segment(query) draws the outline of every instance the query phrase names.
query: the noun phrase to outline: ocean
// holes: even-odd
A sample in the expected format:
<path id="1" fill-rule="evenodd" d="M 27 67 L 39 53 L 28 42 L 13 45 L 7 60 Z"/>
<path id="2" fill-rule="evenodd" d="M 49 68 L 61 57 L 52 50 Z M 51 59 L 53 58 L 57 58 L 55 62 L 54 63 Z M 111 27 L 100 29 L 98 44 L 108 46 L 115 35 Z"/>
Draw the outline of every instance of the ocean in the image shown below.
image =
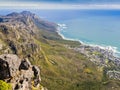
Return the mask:
<path id="1" fill-rule="evenodd" d="M 63 26 L 60 31 L 60 34 L 64 36 L 65 38 L 69 39 L 78 40 L 82 42 L 83 43 L 90 45 L 96 45 L 101 46 L 107 48 L 113 49 L 117 55 L 120 55 L 120 20 L 120 10 L 28 10 L 30 11 L 34 13 L 35 13 L 42 18 L 59 24 Z M 15 11 L 19 12 L 24 10 L 0 10 L 0 14 L 3 15 L 7 14 L 11 12 Z"/>

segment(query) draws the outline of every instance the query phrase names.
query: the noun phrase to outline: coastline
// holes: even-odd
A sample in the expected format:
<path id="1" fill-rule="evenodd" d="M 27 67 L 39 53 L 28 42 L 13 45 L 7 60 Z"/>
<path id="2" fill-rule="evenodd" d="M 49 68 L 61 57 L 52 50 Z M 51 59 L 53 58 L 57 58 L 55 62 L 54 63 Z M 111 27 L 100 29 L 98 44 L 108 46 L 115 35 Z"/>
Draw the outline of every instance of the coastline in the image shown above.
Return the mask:
<path id="1" fill-rule="evenodd" d="M 63 29 L 67 28 L 65 24 L 57 24 L 58 26 L 57 32 L 58 34 L 59 35 L 63 38 L 61 39 L 68 40 L 81 42 L 79 43 L 83 45 L 83 46 L 87 46 L 91 47 L 96 48 L 96 47 L 102 49 L 106 51 L 107 49 L 108 52 L 112 52 L 114 57 L 120 58 L 120 53 L 117 49 L 117 47 L 111 46 L 101 45 L 93 44 L 89 44 L 85 43 L 82 41 L 77 39 L 73 39 L 65 37 L 61 32 L 61 30 L 65 30 Z"/>
<path id="2" fill-rule="evenodd" d="M 120 62 L 120 53 L 118 56 L 117 53 L 117 48 L 115 47 L 108 46 L 104 46 L 104 47 L 100 45 L 87 44 L 79 40 L 71 39 L 67 38 L 62 34 L 60 33 L 61 29 L 59 27 L 57 31 L 58 35 L 59 35 L 65 40 L 69 40 L 76 41 L 80 42 L 80 46 L 76 47 L 72 47 L 68 45 L 66 47 L 69 49 L 71 49 L 86 56 L 87 58 L 96 65 L 97 65 L 98 69 L 99 70 L 104 72 L 104 69 L 106 69 L 105 74 L 108 75 L 109 78 L 113 79 L 120 80 L 120 68 L 119 70 Z M 110 63 L 112 62 L 113 64 L 111 65 Z"/>

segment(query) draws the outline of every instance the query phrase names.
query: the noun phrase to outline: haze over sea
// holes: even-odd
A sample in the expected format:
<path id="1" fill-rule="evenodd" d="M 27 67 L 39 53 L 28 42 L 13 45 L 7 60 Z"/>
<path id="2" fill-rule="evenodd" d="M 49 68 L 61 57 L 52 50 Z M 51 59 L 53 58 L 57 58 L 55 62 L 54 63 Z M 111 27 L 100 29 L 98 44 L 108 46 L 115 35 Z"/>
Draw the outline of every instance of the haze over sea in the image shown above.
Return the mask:
<path id="1" fill-rule="evenodd" d="M 116 47 L 119 52 L 120 50 L 120 10 L 28 10 L 35 13 L 42 18 L 50 21 L 66 25 L 64 29 L 59 32 L 64 36 L 64 37 L 72 39 L 79 40 L 87 44 L 91 44 L 95 45 L 106 46 Z M 11 12 L 15 11 L 19 12 L 23 10 L 0 10 L 0 14 L 3 15 L 7 14 Z"/>

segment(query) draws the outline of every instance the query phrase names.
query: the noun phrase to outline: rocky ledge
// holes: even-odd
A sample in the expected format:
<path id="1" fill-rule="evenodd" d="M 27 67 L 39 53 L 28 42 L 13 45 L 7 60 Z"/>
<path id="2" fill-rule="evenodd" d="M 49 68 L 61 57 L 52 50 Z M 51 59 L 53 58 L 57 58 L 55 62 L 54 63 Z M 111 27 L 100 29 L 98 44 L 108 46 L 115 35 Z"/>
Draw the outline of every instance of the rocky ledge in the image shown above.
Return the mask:
<path id="1" fill-rule="evenodd" d="M 13 90 L 31 90 L 33 86 L 34 87 L 39 88 L 40 82 L 41 80 L 40 75 L 40 71 L 38 67 L 36 66 L 31 65 L 31 64 L 27 58 L 21 60 L 17 55 L 13 54 L 2 54 L 4 55 L 0 55 L 0 80 L 2 80 L 8 83 L 11 83 Z"/>

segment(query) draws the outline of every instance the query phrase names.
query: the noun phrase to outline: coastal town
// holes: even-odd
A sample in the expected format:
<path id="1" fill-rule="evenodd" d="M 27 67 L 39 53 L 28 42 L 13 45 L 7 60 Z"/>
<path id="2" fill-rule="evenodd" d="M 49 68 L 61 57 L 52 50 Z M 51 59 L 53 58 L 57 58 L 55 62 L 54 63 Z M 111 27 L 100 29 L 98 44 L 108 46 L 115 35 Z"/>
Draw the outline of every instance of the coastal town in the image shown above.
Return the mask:
<path id="1" fill-rule="evenodd" d="M 119 68 L 120 64 L 120 60 L 119 56 L 115 56 L 115 54 L 113 50 L 108 48 L 106 49 L 102 47 L 97 46 L 93 46 L 82 44 L 78 47 L 71 47 L 68 45 L 66 45 L 67 48 L 75 50 L 75 51 L 85 55 L 88 59 L 89 57 L 89 60 L 93 62 L 93 63 L 97 65 L 99 70 L 103 70 L 103 68 L 107 68 L 105 72 L 109 77 L 110 78 L 120 80 L 120 66 Z"/>

